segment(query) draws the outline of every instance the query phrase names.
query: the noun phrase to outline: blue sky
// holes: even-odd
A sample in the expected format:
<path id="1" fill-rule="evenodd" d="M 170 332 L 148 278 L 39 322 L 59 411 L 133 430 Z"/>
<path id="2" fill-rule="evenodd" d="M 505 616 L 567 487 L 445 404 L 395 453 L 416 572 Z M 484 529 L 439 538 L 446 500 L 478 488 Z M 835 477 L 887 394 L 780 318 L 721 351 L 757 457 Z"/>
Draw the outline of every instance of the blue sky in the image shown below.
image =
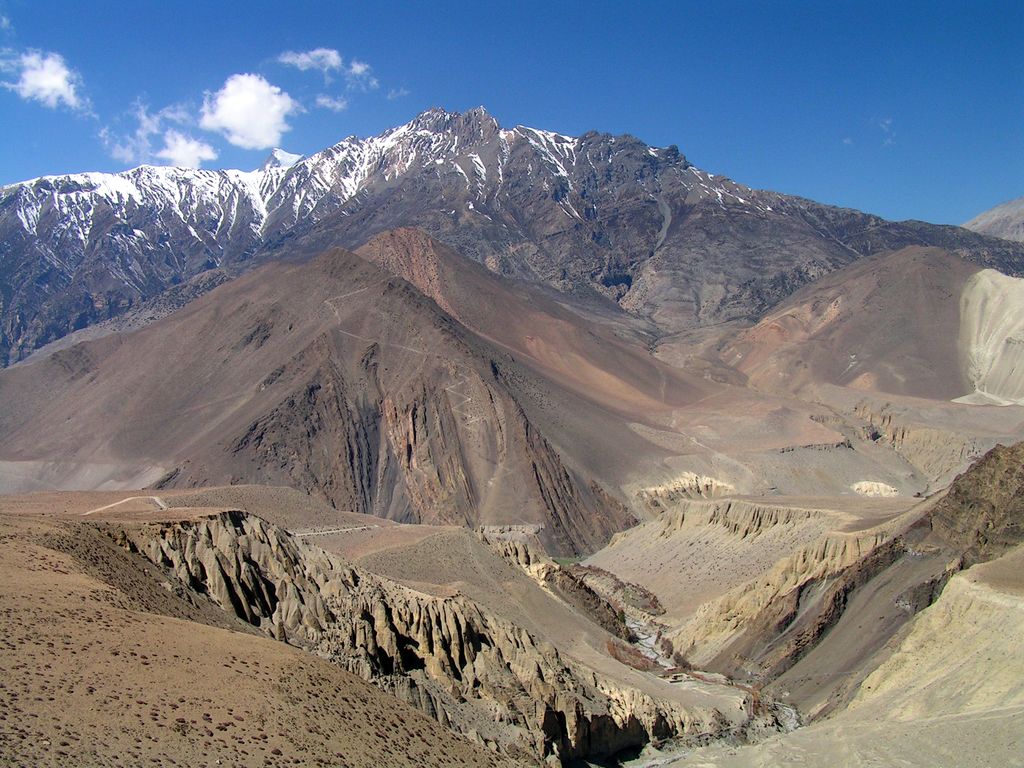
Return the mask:
<path id="1" fill-rule="evenodd" d="M 1024 2 L 740 2 L 590 3 L 531 2 L 215 3 L 0 0 L 0 184 L 40 175 L 87 170 L 117 171 L 141 163 L 187 162 L 208 167 L 256 168 L 274 144 L 296 153 L 313 153 L 347 136 L 375 134 L 435 105 L 458 111 L 482 104 L 505 125 L 524 124 L 574 135 L 590 129 L 635 135 L 655 146 L 675 144 L 698 166 L 749 184 L 903 219 L 958 223 L 1001 201 L 1024 195 Z"/>

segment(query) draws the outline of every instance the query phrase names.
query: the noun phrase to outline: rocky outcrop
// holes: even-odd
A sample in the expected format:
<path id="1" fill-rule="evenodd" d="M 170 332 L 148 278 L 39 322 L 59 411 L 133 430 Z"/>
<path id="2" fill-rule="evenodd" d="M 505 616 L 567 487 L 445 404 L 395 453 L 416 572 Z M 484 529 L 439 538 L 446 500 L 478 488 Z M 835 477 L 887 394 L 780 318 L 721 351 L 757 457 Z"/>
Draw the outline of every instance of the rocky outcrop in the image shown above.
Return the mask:
<path id="1" fill-rule="evenodd" d="M 720 660 L 746 631 L 758 637 L 762 646 L 767 645 L 789 626 L 802 604 L 801 599 L 810 585 L 823 585 L 828 589 L 829 581 L 861 561 L 890 539 L 886 531 L 875 529 L 856 534 L 830 533 L 779 562 L 766 574 L 731 590 L 714 601 L 704 604 L 690 620 L 667 638 L 675 652 L 693 666 L 715 669 L 715 659 Z M 794 641 L 793 651 L 773 654 L 791 661 L 803 650 L 813 644 L 813 638 Z M 781 659 L 774 659 L 765 665 L 772 670 L 782 668 Z M 749 669 L 751 677 L 763 677 L 764 669 Z M 822 631 L 830 624 L 826 615 L 817 629 Z"/>
<path id="2" fill-rule="evenodd" d="M 779 525 L 786 526 L 821 516 L 819 510 L 732 499 L 709 502 L 689 501 L 662 515 L 658 521 L 662 529 L 660 535 L 666 537 L 685 526 L 720 526 L 741 539 L 758 535 L 768 529 Z"/>
<path id="3" fill-rule="evenodd" d="M 378 425 L 376 415 L 367 408 L 360 407 L 358 394 L 347 382 L 338 366 L 327 362 L 277 406 L 253 423 L 227 446 L 228 453 L 246 458 L 263 476 L 284 476 L 290 486 L 310 492 L 315 491 L 336 505 L 359 512 L 372 513 L 376 489 L 378 457 Z M 172 478 L 177 484 L 203 484 L 204 477 L 198 476 Z"/>
<path id="4" fill-rule="evenodd" d="M 624 581 L 609 571 L 594 565 L 574 565 L 572 571 L 588 586 L 607 600 L 614 607 L 627 615 L 637 612 L 645 619 L 662 615 L 665 611 L 658 598 L 654 593 L 640 585 Z"/>
<path id="5" fill-rule="evenodd" d="M 497 554 L 513 565 L 521 569 L 543 588 L 608 632 L 625 640 L 631 640 L 631 634 L 625 622 L 625 615 L 605 598 L 589 586 L 578 567 L 564 567 L 530 545 L 527 541 L 507 538 L 491 539 L 482 531 L 481 536 Z"/>
<path id="6" fill-rule="evenodd" d="M 594 551 L 604 545 L 614 533 L 630 526 L 635 520 L 633 514 L 595 482 L 586 482 L 565 464 L 558 453 L 548 441 L 530 422 L 521 408 L 517 408 L 517 418 L 512 422 L 526 449 L 537 490 L 549 514 L 551 525 L 542 533 L 552 552 L 577 555 Z"/>
<path id="7" fill-rule="evenodd" d="M 850 489 L 863 496 L 874 497 L 890 497 L 899 495 L 899 491 L 892 486 L 878 481 L 862 480 L 851 484 Z"/>
<path id="8" fill-rule="evenodd" d="M 294 371 L 316 366 L 281 403 L 251 425 L 228 446 L 228 452 L 256 469 L 252 480 L 283 477 L 289 485 L 323 497 L 337 507 L 409 522 L 472 525 L 475 503 L 458 423 L 468 418 L 457 409 L 466 399 L 429 377 L 419 381 L 417 386 L 390 391 L 377 380 L 380 349 L 370 344 L 356 373 L 345 371 L 322 337 L 301 352 L 287 367 Z M 494 407 L 478 417 L 501 434 L 501 418 Z M 203 478 L 192 475 L 188 482 L 202 484 Z M 460 382 L 468 387 L 467 375 Z M 176 485 L 186 481 L 177 477 Z"/>
<path id="9" fill-rule="evenodd" d="M 940 480 L 978 456 L 983 450 L 977 439 L 964 434 L 915 423 L 890 409 L 863 402 L 854 409 L 855 416 L 867 423 L 860 433 L 863 439 L 889 446 L 920 470 L 933 482 Z"/>
<path id="10" fill-rule="evenodd" d="M 681 500 L 700 498 L 706 499 L 727 496 L 736 492 L 736 488 L 723 480 L 690 472 L 684 472 L 676 478 L 668 482 L 639 490 L 636 495 L 638 502 L 654 514 L 670 509 Z"/>
<path id="11" fill-rule="evenodd" d="M 946 495 L 936 506 L 930 516 L 932 532 L 962 552 L 966 566 L 998 557 L 1024 541 L 1024 442 L 1011 447 L 997 446 L 972 466 L 970 470 L 956 478 Z"/>
<path id="12" fill-rule="evenodd" d="M 410 401 L 398 402 L 390 395 L 385 395 L 380 402 L 381 428 L 385 443 L 381 450 L 397 467 L 402 484 L 394 496 L 404 496 L 408 501 L 408 516 L 399 515 L 397 519 L 434 524 L 472 525 L 476 503 L 459 436 L 457 406 L 460 401 L 452 402 L 453 395 L 447 390 L 437 391 L 423 386 Z M 488 414 L 490 424 L 497 423 L 493 409 Z"/>
<path id="13" fill-rule="evenodd" d="M 264 520 L 241 512 L 226 512 L 205 519 L 119 528 L 118 541 L 174 574 L 181 582 L 274 637 L 313 650 L 420 708 L 458 732 L 512 756 L 534 761 L 548 757 L 564 760 L 613 753 L 651 740 L 672 737 L 711 738 L 730 728 L 728 719 L 711 707 L 688 710 L 610 681 L 563 658 L 554 647 L 463 596 L 436 597 L 355 569 L 335 556 L 305 545 Z M 759 713 L 761 726 L 774 716 Z"/>

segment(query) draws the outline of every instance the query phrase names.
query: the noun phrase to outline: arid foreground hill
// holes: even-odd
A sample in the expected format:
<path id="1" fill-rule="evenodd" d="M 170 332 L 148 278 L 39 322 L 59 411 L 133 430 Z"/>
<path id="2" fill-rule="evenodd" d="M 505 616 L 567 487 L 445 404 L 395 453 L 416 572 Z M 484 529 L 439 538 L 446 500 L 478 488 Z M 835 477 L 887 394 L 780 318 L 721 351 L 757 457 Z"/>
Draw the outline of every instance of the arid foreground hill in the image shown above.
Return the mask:
<path id="1" fill-rule="evenodd" d="M 0 764 L 26 766 L 244 765 L 249 766 L 319 765 L 326 766 L 498 766 L 512 763 L 453 735 L 437 722 L 324 659 L 266 637 L 198 593 L 167 580 L 161 570 L 116 544 L 107 532 L 62 511 L 75 500 L 54 498 L 25 507 L 7 500 L 0 503 L 0 624 Z"/>

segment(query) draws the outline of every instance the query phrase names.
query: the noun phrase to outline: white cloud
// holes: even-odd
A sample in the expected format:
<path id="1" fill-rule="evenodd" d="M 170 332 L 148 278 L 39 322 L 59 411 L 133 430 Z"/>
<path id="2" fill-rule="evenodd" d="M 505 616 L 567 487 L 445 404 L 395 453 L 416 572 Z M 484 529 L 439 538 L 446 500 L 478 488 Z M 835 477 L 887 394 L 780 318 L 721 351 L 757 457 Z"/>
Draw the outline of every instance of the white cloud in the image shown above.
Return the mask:
<path id="1" fill-rule="evenodd" d="M 879 120 L 878 125 L 883 134 L 882 146 L 892 146 L 895 142 L 895 135 L 894 122 L 891 117 L 887 117 Z"/>
<path id="2" fill-rule="evenodd" d="M 279 55 L 277 60 L 283 64 L 294 67 L 302 71 L 316 70 L 323 74 L 325 82 L 330 82 L 332 72 L 340 72 L 344 77 L 349 89 L 372 90 L 379 87 L 379 82 L 372 72 L 372 67 L 366 62 L 353 59 L 346 65 L 339 51 L 329 48 L 317 48 L 306 52 L 287 51 Z"/>
<path id="3" fill-rule="evenodd" d="M 343 67 L 342 57 L 337 50 L 326 48 L 317 48 L 305 52 L 287 51 L 278 56 L 278 62 L 297 68 L 302 71 L 313 70 L 321 71 L 326 78 L 330 71 L 339 70 Z"/>
<path id="4" fill-rule="evenodd" d="M 370 72 L 371 67 L 367 63 L 356 60 L 351 62 L 348 68 L 348 72 L 351 76 L 358 77 L 366 75 Z"/>
<path id="5" fill-rule="evenodd" d="M 278 87 L 273 85 L 257 74 L 235 74 L 228 78 L 221 90 L 213 94 L 207 93 L 204 101 L 199 125 L 203 129 L 222 133 L 231 144 L 248 149 L 262 149 L 279 145 L 282 134 L 290 129 L 286 118 L 291 114 L 302 111 L 301 105 Z"/>
<path id="6" fill-rule="evenodd" d="M 137 127 L 132 133 L 119 135 L 106 126 L 100 132 L 100 136 L 112 157 L 126 164 L 133 164 L 150 162 L 159 155 L 153 154 L 152 137 L 162 132 L 165 121 L 187 126 L 194 121 L 184 106 L 178 105 L 171 105 L 152 114 L 144 103 L 136 102 L 133 114 L 137 122 Z"/>
<path id="7" fill-rule="evenodd" d="M 0 15 L 0 30 L 4 30 L 4 31 L 12 29 L 12 25 L 10 19 L 4 15 Z"/>
<path id="8" fill-rule="evenodd" d="M 850 146 L 848 145 L 853 145 L 854 141 L 851 137 L 848 136 L 843 138 L 842 143 L 845 145 Z"/>
<path id="9" fill-rule="evenodd" d="M 357 60 L 353 60 L 345 69 L 345 76 L 347 84 L 349 88 L 358 88 L 365 91 L 375 89 L 379 87 L 379 81 L 373 76 L 371 66 L 364 62 Z"/>
<path id="10" fill-rule="evenodd" d="M 344 111 L 348 106 L 348 100 L 342 97 L 334 97 L 323 94 L 319 94 L 316 99 L 316 106 L 336 112 Z"/>
<path id="11" fill-rule="evenodd" d="M 178 167 L 199 168 L 204 161 L 211 161 L 216 159 L 218 155 L 211 145 L 183 134 L 175 130 L 171 129 L 164 133 L 164 147 L 154 155 L 157 157 L 166 160 L 172 165 Z"/>
<path id="12" fill-rule="evenodd" d="M 16 58 L 3 62 L 3 68 L 8 71 L 16 71 L 19 75 L 18 81 L 2 83 L 5 87 L 15 92 L 23 99 L 37 101 L 50 108 L 54 109 L 63 105 L 75 110 L 88 110 L 88 103 L 79 93 L 82 83 L 80 75 L 68 67 L 61 55 L 53 52 L 27 51 Z"/>
<path id="13" fill-rule="evenodd" d="M 394 100 L 402 98 L 409 95 L 410 92 L 404 87 L 399 88 L 395 89 L 394 88 L 389 90 L 386 97 L 389 100 Z"/>

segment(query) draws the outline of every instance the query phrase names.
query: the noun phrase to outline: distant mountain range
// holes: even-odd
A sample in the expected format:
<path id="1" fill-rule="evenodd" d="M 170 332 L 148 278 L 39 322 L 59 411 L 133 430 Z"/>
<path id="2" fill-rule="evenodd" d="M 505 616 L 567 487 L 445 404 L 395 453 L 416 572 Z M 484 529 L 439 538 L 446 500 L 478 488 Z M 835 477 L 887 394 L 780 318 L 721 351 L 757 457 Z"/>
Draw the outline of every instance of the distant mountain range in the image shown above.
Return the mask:
<path id="1" fill-rule="evenodd" d="M 754 190 L 693 166 L 675 147 L 653 148 L 635 138 L 590 132 L 576 138 L 521 126 L 505 130 L 482 107 L 460 114 L 432 108 L 404 125 L 367 139 L 351 137 L 305 159 L 277 149 L 258 171 L 200 170 L 145 166 L 117 174 L 90 173 L 42 177 L 0 189 L 0 365 L 19 361 L 38 347 L 74 331 L 123 314 L 171 288 L 188 298 L 267 260 L 308 258 L 332 246 L 357 247 L 379 233 L 402 226 L 414 226 L 498 273 L 545 284 L 595 307 L 612 302 L 649 323 L 655 336 L 736 319 L 753 321 L 799 287 L 862 257 L 911 245 L 932 245 L 1011 275 L 1024 273 L 1024 246 L 952 227 L 913 222 L 892 223 L 875 216 L 771 192 Z"/>

